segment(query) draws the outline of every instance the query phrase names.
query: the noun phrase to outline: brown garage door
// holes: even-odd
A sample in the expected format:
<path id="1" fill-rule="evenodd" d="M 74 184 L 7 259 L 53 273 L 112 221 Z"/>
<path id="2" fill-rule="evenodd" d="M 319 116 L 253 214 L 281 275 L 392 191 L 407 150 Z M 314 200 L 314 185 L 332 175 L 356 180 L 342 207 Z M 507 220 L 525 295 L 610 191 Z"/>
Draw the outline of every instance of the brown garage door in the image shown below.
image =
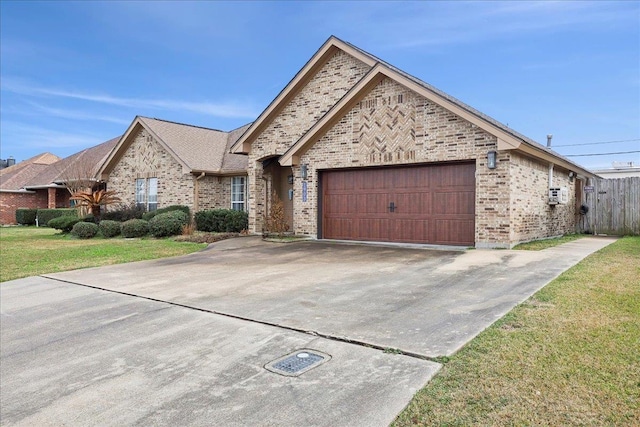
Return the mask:
<path id="1" fill-rule="evenodd" d="M 474 245 L 475 183 L 475 163 L 457 163 L 391 168 L 372 168 L 338 171 L 326 171 L 322 173 L 322 224 L 321 234 L 323 238 L 334 239 L 464 245 Z"/>

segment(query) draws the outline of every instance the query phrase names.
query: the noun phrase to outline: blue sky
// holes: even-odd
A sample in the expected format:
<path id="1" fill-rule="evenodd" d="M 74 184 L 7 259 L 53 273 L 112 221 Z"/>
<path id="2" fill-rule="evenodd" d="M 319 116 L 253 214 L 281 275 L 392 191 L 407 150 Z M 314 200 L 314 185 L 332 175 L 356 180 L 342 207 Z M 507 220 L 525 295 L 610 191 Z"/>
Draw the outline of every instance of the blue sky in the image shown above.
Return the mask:
<path id="1" fill-rule="evenodd" d="M 0 158 L 12 156 L 20 161 L 46 151 L 64 157 L 124 133 L 136 114 L 230 131 L 255 119 L 331 34 L 357 46 L 414 75 L 543 144 L 550 132 L 557 151 L 564 155 L 640 151 L 640 1 L 561 2 L 199 2 L 114 2 L 47 2 L 1 0 L 0 5 Z M 640 164 L 640 152 L 620 155 L 570 157 L 586 167 L 608 167 L 612 161 L 633 161 Z"/>

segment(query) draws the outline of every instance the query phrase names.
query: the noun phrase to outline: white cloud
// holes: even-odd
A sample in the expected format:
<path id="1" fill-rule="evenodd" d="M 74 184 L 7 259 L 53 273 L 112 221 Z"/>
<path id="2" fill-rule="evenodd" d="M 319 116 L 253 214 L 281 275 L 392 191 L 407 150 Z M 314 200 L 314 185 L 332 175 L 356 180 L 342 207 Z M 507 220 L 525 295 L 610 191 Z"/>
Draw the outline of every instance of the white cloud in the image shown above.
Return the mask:
<path id="1" fill-rule="evenodd" d="M 28 105 L 39 113 L 43 113 L 50 116 L 74 120 L 95 121 L 100 121 L 124 125 L 130 124 L 131 120 L 106 115 L 94 114 L 75 110 L 49 107 L 35 102 L 27 101 Z"/>
<path id="2" fill-rule="evenodd" d="M 375 4 L 373 8 L 351 8 L 347 16 L 343 16 L 343 21 L 361 22 L 368 23 L 381 14 L 390 16 L 376 24 L 376 33 L 380 35 L 380 44 L 387 49 L 399 49 L 423 47 L 439 47 L 480 42 L 507 37 L 517 37 L 534 33 L 569 31 L 578 27 L 583 29 L 590 26 L 595 30 L 605 25 L 637 25 L 638 4 L 619 2 L 574 2 L 560 1 L 512 2 L 473 2 L 425 2 L 394 4 L 385 3 Z"/>
<path id="3" fill-rule="evenodd" d="M 187 101 L 183 100 L 163 99 L 128 98 L 114 96 L 107 94 L 92 93 L 54 88 L 48 88 L 15 82 L 5 78 L 2 83 L 2 89 L 6 91 L 36 97 L 58 97 L 86 101 L 135 109 L 152 109 L 172 111 L 184 111 L 224 118 L 245 118 L 254 119 L 259 113 L 255 108 L 235 103 L 222 103 Z"/>
<path id="4" fill-rule="evenodd" d="M 3 124 L 3 141 L 8 140 L 13 142 L 7 143 L 3 142 L 2 147 L 3 156 L 13 155 L 14 150 L 20 152 L 27 148 L 29 152 L 35 153 L 46 152 L 53 152 L 64 157 L 72 153 L 108 140 L 102 135 L 97 135 L 90 132 L 76 131 L 78 132 L 68 132 L 26 124 L 18 122 L 4 122 Z"/>

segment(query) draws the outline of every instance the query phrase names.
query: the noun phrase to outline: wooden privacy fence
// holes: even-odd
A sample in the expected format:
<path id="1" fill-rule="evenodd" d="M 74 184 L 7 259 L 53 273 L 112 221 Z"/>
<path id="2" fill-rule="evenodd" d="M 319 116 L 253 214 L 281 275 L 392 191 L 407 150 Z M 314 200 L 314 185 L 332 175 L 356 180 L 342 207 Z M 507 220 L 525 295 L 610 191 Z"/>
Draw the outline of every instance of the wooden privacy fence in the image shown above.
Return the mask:
<path id="1" fill-rule="evenodd" d="M 592 186 L 585 186 L 585 198 L 588 211 L 583 217 L 580 227 L 583 231 L 595 234 L 626 235 L 640 235 L 640 177 L 611 179 L 597 178 L 592 180 Z"/>

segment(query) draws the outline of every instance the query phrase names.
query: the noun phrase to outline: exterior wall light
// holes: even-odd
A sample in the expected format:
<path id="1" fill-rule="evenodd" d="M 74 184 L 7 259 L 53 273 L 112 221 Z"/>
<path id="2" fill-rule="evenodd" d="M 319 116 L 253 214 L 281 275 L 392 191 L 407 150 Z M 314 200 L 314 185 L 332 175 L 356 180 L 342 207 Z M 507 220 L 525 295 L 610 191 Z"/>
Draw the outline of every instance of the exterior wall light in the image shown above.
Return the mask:
<path id="1" fill-rule="evenodd" d="M 487 154 L 487 167 L 490 169 L 495 169 L 497 165 L 497 152 L 495 151 L 489 151 Z"/>
<path id="2" fill-rule="evenodd" d="M 308 167 L 306 164 L 302 164 L 301 167 L 301 178 L 303 179 L 307 179 L 308 173 Z"/>

